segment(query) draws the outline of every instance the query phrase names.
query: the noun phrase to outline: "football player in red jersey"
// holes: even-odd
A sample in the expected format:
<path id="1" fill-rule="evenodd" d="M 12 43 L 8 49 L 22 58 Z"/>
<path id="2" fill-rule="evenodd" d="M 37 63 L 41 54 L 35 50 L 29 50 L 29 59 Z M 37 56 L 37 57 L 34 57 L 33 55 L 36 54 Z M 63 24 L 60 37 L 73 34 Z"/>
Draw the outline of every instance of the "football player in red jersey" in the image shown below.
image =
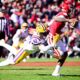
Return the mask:
<path id="1" fill-rule="evenodd" d="M 59 73 L 60 69 L 63 65 L 63 62 L 64 64 L 66 57 L 67 59 L 67 52 L 66 45 L 62 40 L 62 36 L 66 35 L 66 32 L 63 32 L 61 31 L 64 26 L 66 22 L 72 22 L 72 19 L 69 19 L 68 16 L 70 8 L 71 7 L 66 4 L 66 3 L 62 3 L 61 7 L 62 7 L 61 11 L 55 16 L 54 15 L 53 20 L 52 25 L 51 23 L 49 30 L 50 28 L 50 31 L 48 39 L 48 44 L 52 44 L 54 48 L 54 52 L 53 55 L 54 57 L 58 59 L 58 62 L 55 69 L 52 74 L 52 76 L 59 76 L 60 74 Z M 55 48 L 57 45 L 57 49 L 55 49 Z"/>

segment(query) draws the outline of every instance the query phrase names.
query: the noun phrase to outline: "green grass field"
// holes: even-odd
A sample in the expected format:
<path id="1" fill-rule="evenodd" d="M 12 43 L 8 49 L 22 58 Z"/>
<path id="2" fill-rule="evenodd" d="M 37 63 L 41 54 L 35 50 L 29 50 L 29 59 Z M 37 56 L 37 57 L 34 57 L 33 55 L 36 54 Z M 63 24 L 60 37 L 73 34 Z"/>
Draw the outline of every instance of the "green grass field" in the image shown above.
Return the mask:
<path id="1" fill-rule="evenodd" d="M 70 66 L 72 67 L 68 66 L 63 66 L 62 70 L 61 71 L 61 72 L 63 75 L 64 76 L 56 77 L 51 76 L 51 74 L 53 71 L 55 67 L 56 66 L 46 67 L 26 67 L 12 66 L 6 66 L 4 67 L 0 67 L 0 80 L 80 80 L 80 66 Z M 34 62 L 35 60 L 35 62 L 39 61 L 37 62 L 46 61 L 57 61 L 54 59 L 44 59 L 46 60 L 42 59 L 31 59 L 27 60 L 27 62 L 31 62 L 29 61 Z M 80 61 L 80 58 L 76 59 L 78 58 L 74 59 L 76 58 L 69 58 L 65 61 Z"/>

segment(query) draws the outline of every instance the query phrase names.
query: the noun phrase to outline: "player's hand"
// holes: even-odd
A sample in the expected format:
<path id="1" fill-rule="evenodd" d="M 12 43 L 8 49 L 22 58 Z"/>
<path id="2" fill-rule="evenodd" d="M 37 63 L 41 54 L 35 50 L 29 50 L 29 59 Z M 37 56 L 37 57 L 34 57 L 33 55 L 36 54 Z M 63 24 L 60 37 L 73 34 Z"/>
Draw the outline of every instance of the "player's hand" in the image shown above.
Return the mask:
<path id="1" fill-rule="evenodd" d="M 79 21 L 75 18 L 71 19 L 69 19 L 70 25 L 70 26 L 74 27 L 76 22 Z"/>
<path id="2" fill-rule="evenodd" d="M 71 23 L 74 23 L 78 21 L 76 18 L 71 18 L 73 19 L 69 19 L 70 24 Z"/>

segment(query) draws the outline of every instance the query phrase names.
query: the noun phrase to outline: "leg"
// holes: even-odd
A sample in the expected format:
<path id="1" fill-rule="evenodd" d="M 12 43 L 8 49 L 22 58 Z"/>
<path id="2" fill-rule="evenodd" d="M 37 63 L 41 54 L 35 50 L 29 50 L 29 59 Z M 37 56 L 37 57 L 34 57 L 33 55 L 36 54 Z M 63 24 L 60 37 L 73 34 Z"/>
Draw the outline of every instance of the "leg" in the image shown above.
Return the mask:
<path id="1" fill-rule="evenodd" d="M 23 48 L 22 49 L 21 48 L 17 54 L 16 52 L 17 56 L 16 54 L 15 58 L 11 59 L 13 58 L 9 58 L 4 61 L 0 62 L 0 66 L 5 66 L 13 64 L 16 64 L 23 60 L 28 54 L 25 52 Z M 11 56 L 12 56 L 12 55 L 11 54 Z"/>
<path id="2" fill-rule="evenodd" d="M 63 45 L 65 45 L 62 41 L 58 41 L 60 42 L 56 45 L 58 45 L 58 49 L 54 49 L 55 54 L 54 52 L 53 55 L 53 56 L 58 59 L 58 61 L 54 71 L 53 70 L 52 76 L 59 76 L 60 74 L 59 75 L 60 69 L 63 65 L 67 57 L 67 55 L 66 46 Z"/>
<path id="3" fill-rule="evenodd" d="M 63 56 L 60 57 L 60 59 L 58 59 L 58 61 L 54 71 L 53 70 L 52 76 L 60 76 L 59 71 L 60 73 L 60 70 L 64 63 L 68 55 L 67 56 L 67 52 L 65 52 Z"/>
<path id="4" fill-rule="evenodd" d="M 54 48 L 53 57 L 57 59 L 61 59 L 60 52 L 59 50 Z"/>
<path id="5" fill-rule="evenodd" d="M 20 49 L 18 53 L 13 60 L 15 64 L 19 63 L 21 61 L 27 56 L 29 55 L 24 49 Z"/>
<path id="6" fill-rule="evenodd" d="M 11 57 L 6 59 L 7 60 L 5 60 L 1 62 L 0 61 L 0 66 L 6 66 L 12 64 L 14 64 L 12 54 Z"/>
<path id="7" fill-rule="evenodd" d="M 35 48 L 37 47 L 32 44 L 27 44 L 27 46 L 25 46 L 25 47 L 20 49 L 15 57 L 13 61 L 14 61 L 15 65 L 16 64 L 20 62 L 27 56 L 29 56 L 29 54 L 31 54 L 37 51 L 39 49 Z"/>

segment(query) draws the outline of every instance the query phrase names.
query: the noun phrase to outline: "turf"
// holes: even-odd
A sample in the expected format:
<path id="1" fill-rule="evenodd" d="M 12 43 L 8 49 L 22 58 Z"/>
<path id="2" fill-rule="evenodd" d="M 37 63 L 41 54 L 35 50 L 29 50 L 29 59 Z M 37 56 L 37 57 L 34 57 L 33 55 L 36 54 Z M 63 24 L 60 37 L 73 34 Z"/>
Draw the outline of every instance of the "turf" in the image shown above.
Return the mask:
<path id="1" fill-rule="evenodd" d="M 64 76 L 56 77 L 51 76 L 52 70 L 53 72 L 54 67 L 20 67 L 12 66 L 8 66 L 6 67 L 0 67 L 0 80 L 80 80 L 80 66 L 74 67 L 63 67 L 61 71 L 61 72 L 63 75 Z"/>
<path id="2" fill-rule="evenodd" d="M 58 60 L 55 58 L 31 58 L 26 60 L 28 61 L 26 62 L 45 62 L 49 61 L 54 62 Z M 76 57 L 73 58 L 67 57 L 66 61 L 68 62 L 71 61 L 76 61 L 74 62 L 79 61 L 80 61 L 80 58 L 76 58 Z M 4 59 L 4 58 L 0 58 L 0 62 L 6 59 Z"/>
<path id="3" fill-rule="evenodd" d="M 46 67 L 47 66 L 43 67 L 42 66 L 40 67 L 36 66 L 38 67 L 26 67 L 12 66 L 6 66 L 4 67 L 0 67 L 0 80 L 80 80 L 80 66 L 63 66 L 61 70 L 61 74 L 63 74 L 63 75 L 59 77 L 55 77 L 51 76 L 51 74 L 53 71 L 55 67 L 56 66 Z M 44 59 L 46 60 L 42 59 L 36 59 L 38 60 L 34 59 L 31 59 L 27 60 L 28 62 L 31 61 L 32 62 L 37 61 L 41 62 L 42 61 L 53 61 L 53 59 Z M 80 58 L 76 59 L 78 58 L 72 58 L 74 59 L 70 58 L 67 58 L 66 62 L 67 61 L 80 61 Z"/>
<path id="4" fill-rule="evenodd" d="M 30 58 L 32 59 L 28 59 L 27 62 L 45 62 L 49 61 L 54 62 L 58 60 L 55 58 Z M 72 61 L 76 61 L 74 62 L 79 61 L 80 61 L 80 58 L 76 58 L 76 57 L 73 58 L 67 57 L 66 61 L 68 62 Z"/>

